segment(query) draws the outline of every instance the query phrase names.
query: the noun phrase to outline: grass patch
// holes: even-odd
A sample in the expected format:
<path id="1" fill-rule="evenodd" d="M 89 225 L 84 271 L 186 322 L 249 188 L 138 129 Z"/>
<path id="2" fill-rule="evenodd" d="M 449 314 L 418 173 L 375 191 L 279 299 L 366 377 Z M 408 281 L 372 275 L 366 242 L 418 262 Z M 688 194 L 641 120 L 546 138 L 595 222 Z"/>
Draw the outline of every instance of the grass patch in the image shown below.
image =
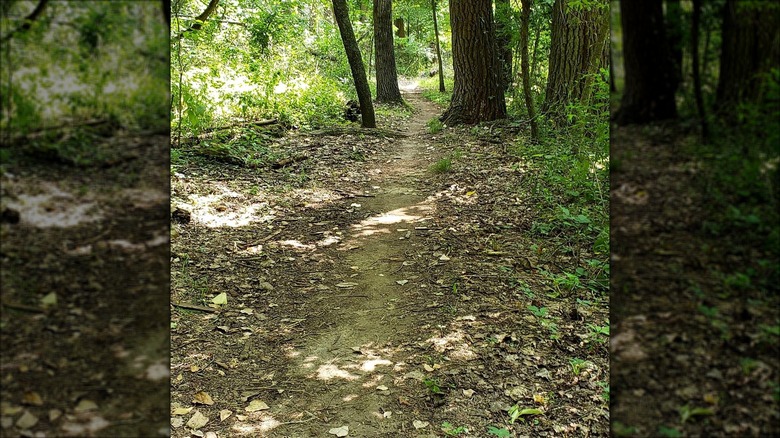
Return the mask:
<path id="1" fill-rule="evenodd" d="M 435 174 L 441 174 L 446 173 L 450 171 L 452 167 L 452 160 L 449 158 L 443 158 L 438 161 L 434 164 L 429 167 L 430 171 Z"/>

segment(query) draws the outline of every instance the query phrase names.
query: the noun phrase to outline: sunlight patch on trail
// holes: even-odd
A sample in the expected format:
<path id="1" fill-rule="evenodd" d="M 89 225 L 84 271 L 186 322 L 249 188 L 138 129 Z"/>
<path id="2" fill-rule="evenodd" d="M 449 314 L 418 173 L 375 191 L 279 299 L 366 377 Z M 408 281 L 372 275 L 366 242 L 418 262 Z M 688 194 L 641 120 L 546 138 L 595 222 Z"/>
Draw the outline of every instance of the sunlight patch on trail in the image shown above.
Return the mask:
<path id="1" fill-rule="evenodd" d="M 426 205 L 419 204 L 400 208 L 373 216 L 366 219 L 357 224 L 351 226 L 356 231 L 358 236 L 369 236 L 376 233 L 390 233 L 390 229 L 382 227 L 395 224 L 403 222 L 412 223 L 425 221 L 431 218 L 425 216 L 425 213 L 431 211 L 433 207 Z"/>
<path id="2" fill-rule="evenodd" d="M 38 228 L 50 228 L 54 227 L 65 228 L 100 220 L 104 217 L 96 202 L 85 200 L 59 188 L 54 182 L 43 182 L 38 188 L 44 192 L 35 195 L 27 194 L 20 194 L 14 199 L 10 199 L 5 203 L 7 207 L 17 210 L 20 214 L 21 222 L 27 225 Z"/>

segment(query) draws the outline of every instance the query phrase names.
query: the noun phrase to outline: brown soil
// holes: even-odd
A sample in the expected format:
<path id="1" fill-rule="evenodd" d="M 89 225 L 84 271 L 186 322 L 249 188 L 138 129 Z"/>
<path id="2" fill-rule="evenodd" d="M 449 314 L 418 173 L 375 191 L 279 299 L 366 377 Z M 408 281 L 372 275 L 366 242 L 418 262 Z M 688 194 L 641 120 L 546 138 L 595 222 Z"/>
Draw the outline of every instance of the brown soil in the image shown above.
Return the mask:
<path id="1" fill-rule="evenodd" d="M 523 173 L 511 169 L 512 159 L 491 137 L 480 138 L 465 127 L 429 135 L 425 125 L 442 111 L 413 92 L 404 95 L 416 112 L 407 120 L 382 116 L 382 126 L 399 126 L 402 136 L 347 129 L 336 135 L 297 134 L 283 139 L 274 147 L 291 155 L 308 155 L 310 159 L 276 171 L 192 162 L 175 170 L 173 203 L 192 212 L 192 223 L 174 226 L 173 254 L 172 405 L 173 436 L 186 437 L 197 431 L 227 436 L 307 437 L 336 435 L 341 427 L 354 437 L 488 436 L 488 427 L 505 428 L 514 436 L 552 436 L 607 435 L 608 415 L 602 394 L 609 372 L 605 344 L 589 341 L 586 323 L 605 324 L 607 304 L 587 305 L 570 296 L 557 294 L 538 268 L 569 264 L 543 242 L 534 242 L 526 235 L 534 214 L 517 191 Z M 543 302 L 558 325 L 555 337 L 526 308 Z M 465 157 L 453 160 L 452 171 L 436 176 L 427 169 L 439 159 L 457 150 Z M 507 410 L 514 405 L 541 411 L 510 424 Z M 222 292 L 228 301 L 213 311 L 188 308 L 208 304 Z M 577 375 L 573 374 L 569 359 L 577 357 L 589 361 Z"/>
<path id="2" fill-rule="evenodd" d="M 3 307 L 0 318 L 2 353 L 2 437 L 74 436 L 151 437 L 168 435 L 169 328 L 168 323 L 168 222 L 167 137 L 115 136 L 94 147 L 103 149 L 111 161 L 81 168 L 22 155 L 2 175 L 3 207 L 19 212 L 20 223 L 2 225 L 1 270 Z"/>
<path id="3" fill-rule="evenodd" d="M 612 415 L 614 436 L 696 436 L 719 437 L 776 436 L 780 435 L 778 401 L 778 338 L 776 333 L 780 306 L 777 282 L 770 279 L 777 266 L 776 257 L 762 248 L 764 239 L 753 225 L 747 231 L 726 227 L 719 237 L 706 231 L 705 223 L 721 220 L 714 215 L 705 185 L 712 169 L 690 149 L 698 140 L 675 124 L 613 129 L 612 149 L 612 261 L 611 296 L 613 335 L 611 342 L 613 393 Z"/>

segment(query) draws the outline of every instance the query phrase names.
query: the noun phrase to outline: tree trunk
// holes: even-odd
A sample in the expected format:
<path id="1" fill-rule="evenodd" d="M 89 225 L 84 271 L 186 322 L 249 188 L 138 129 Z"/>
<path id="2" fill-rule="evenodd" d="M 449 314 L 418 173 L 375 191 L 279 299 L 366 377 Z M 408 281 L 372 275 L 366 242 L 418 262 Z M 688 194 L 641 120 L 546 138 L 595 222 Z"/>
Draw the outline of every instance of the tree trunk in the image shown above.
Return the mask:
<path id="1" fill-rule="evenodd" d="M 376 76 L 377 86 L 376 91 L 377 97 L 377 101 L 384 102 L 402 103 L 403 99 L 399 90 L 394 49 L 392 23 L 392 0 L 374 0 L 373 12 L 374 18 L 374 35 L 376 58 Z"/>
<path id="2" fill-rule="evenodd" d="M 675 85 L 675 89 L 677 89 L 682 79 L 683 75 L 683 12 L 681 7 L 680 0 L 665 0 L 666 9 L 665 7 L 664 19 L 674 75 Z"/>
<path id="3" fill-rule="evenodd" d="M 495 32 L 491 0 L 450 0 L 450 18 L 451 22 L 454 78 L 454 88 L 450 106 L 441 118 L 442 122 L 451 126 L 462 123 L 475 124 L 480 122 L 506 118 L 507 114 L 501 78 L 501 65 L 496 52 Z"/>
<path id="4" fill-rule="evenodd" d="M 739 2 L 735 0 L 727 0 L 724 10 L 722 41 L 722 49 L 719 80 L 716 96 L 718 112 L 733 112 L 738 104 L 744 102 L 756 102 L 761 99 L 762 75 L 768 72 L 774 66 L 780 65 L 780 53 L 777 42 L 780 35 L 779 11 L 776 4 L 759 2 Z"/>
<path id="5" fill-rule="evenodd" d="M 543 26 L 539 25 L 536 30 L 534 42 L 534 46 L 532 56 L 531 77 L 534 85 L 535 85 L 537 74 L 538 56 L 537 58 L 541 30 Z"/>
<path id="6" fill-rule="evenodd" d="M 404 22 L 403 18 L 398 18 L 394 20 L 394 24 L 397 30 L 396 31 L 396 36 L 400 38 L 404 38 L 407 36 L 405 31 Z"/>
<path id="7" fill-rule="evenodd" d="M 526 106 L 530 120 L 531 132 L 531 138 L 533 142 L 538 142 L 539 135 L 538 132 L 538 126 L 531 88 L 529 68 L 529 52 L 528 48 L 529 38 L 529 26 L 532 0 L 522 0 L 522 13 L 520 35 L 521 67 L 522 83 Z"/>
<path id="8" fill-rule="evenodd" d="M 694 86 L 694 93 L 696 105 L 700 121 L 701 131 L 702 137 L 705 143 L 709 141 L 709 131 L 705 109 L 703 101 L 700 69 L 699 62 L 699 35 L 701 11 L 701 0 L 693 0 L 693 13 L 692 18 L 691 41 L 692 71 Z"/>
<path id="9" fill-rule="evenodd" d="M 434 27 L 434 31 L 438 64 L 439 87 L 439 91 L 443 93 L 446 91 L 444 82 L 443 71 L 443 65 L 440 46 L 438 25 L 436 0 L 431 0 Z"/>
<path id="10" fill-rule="evenodd" d="M 345 0 L 333 0 L 333 6 L 334 16 L 337 22 L 350 66 L 352 74 L 359 100 L 362 120 L 362 127 L 367 128 L 376 128 L 375 115 L 370 90 L 360 52 L 349 17 L 349 11 Z"/>
<path id="11" fill-rule="evenodd" d="M 512 61 L 513 57 L 511 44 L 512 36 L 511 19 L 512 21 L 511 8 L 509 0 L 495 0 L 496 37 L 498 46 L 498 54 L 502 67 L 502 86 L 505 91 L 508 90 L 512 82 Z"/>
<path id="12" fill-rule="evenodd" d="M 572 102 L 581 102 L 589 100 L 593 73 L 597 73 L 608 36 L 608 11 L 607 4 L 575 9 L 567 6 L 567 0 L 554 0 L 551 35 L 551 48 L 547 88 L 542 111 L 554 120 L 563 123 L 566 119 L 566 106 Z"/>
<path id="13" fill-rule="evenodd" d="M 625 85 L 620 107 L 615 116 L 615 120 L 618 125 L 625 125 L 635 123 L 644 123 L 678 117 L 675 102 L 676 82 L 674 76 L 674 68 L 664 29 L 661 0 L 621 0 L 620 4 L 625 75 Z"/>

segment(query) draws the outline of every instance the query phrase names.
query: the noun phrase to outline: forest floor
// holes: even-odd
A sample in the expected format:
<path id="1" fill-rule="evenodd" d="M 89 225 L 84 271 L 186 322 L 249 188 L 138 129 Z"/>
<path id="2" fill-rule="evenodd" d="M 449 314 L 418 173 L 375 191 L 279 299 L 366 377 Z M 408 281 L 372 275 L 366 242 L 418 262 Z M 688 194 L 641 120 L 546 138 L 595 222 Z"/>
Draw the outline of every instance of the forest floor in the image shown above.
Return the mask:
<path id="1" fill-rule="evenodd" d="M 145 437 L 168 436 L 169 325 L 168 180 L 167 158 L 169 146 L 168 135 L 97 135 L 92 129 L 70 131 L 66 136 L 4 147 L 2 184 L 3 222 L 0 229 L 0 281 L 2 285 L 2 312 L 0 316 L 2 365 L 1 435 L 5 437 L 90 436 Z"/>
<path id="2" fill-rule="evenodd" d="M 414 110 L 405 117 L 379 107 L 381 131 L 350 128 L 288 134 L 271 147 L 294 159 L 277 169 L 230 165 L 194 156 L 185 157 L 172 171 L 172 200 L 175 224 L 172 230 L 172 436 L 269 437 L 607 436 L 609 428 L 608 334 L 591 329 L 609 324 L 607 297 L 582 295 L 555 285 L 547 273 L 573 269 L 587 254 L 571 256 L 529 232 L 535 215 L 532 203 L 518 187 L 534 173 L 506 148 L 515 136 L 489 127 L 447 129 L 432 135 L 425 125 L 443 111 L 411 89 L 403 97 Z"/>
<path id="3" fill-rule="evenodd" d="M 779 338 L 780 304 L 777 255 L 766 248 L 766 226 L 747 214 L 747 205 L 733 204 L 731 208 L 716 208 L 712 177 L 723 179 L 733 177 L 695 153 L 696 137 L 675 124 L 613 129 L 612 150 L 612 257 L 611 300 L 613 335 L 611 340 L 613 396 L 611 410 L 614 436 L 668 437 L 683 436 L 732 437 L 780 436 Z M 726 192 L 737 193 L 736 187 L 726 187 Z"/>

